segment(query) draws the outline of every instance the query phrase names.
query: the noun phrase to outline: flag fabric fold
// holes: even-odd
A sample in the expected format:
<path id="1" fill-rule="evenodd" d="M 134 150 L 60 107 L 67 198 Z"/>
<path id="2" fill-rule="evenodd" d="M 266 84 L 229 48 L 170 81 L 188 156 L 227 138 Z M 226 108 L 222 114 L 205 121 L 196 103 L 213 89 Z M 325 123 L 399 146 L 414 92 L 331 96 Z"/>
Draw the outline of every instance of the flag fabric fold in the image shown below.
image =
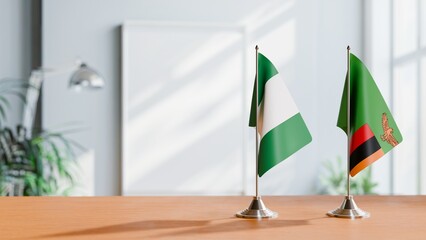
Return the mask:
<path id="1" fill-rule="evenodd" d="M 374 80 L 365 65 L 355 55 L 350 54 L 350 130 L 348 134 L 347 119 L 347 76 L 342 97 L 337 126 L 349 135 L 350 142 L 349 156 L 350 154 L 350 175 L 354 176 L 388 152 L 402 141 L 402 136 L 393 118 L 391 113 L 378 88 Z"/>
<path id="2" fill-rule="evenodd" d="M 258 93 L 256 93 L 256 81 L 254 86 L 249 123 L 249 126 L 253 127 L 258 126 L 258 132 L 260 136 L 260 141 L 258 161 L 258 173 L 260 177 L 270 169 L 306 145 L 311 142 L 312 138 L 306 125 L 284 82 L 280 77 L 278 72 L 274 65 L 263 55 L 258 52 Z M 256 104 L 256 94 L 260 95 Z M 257 118 L 256 120 L 256 110 L 258 110 Z"/>

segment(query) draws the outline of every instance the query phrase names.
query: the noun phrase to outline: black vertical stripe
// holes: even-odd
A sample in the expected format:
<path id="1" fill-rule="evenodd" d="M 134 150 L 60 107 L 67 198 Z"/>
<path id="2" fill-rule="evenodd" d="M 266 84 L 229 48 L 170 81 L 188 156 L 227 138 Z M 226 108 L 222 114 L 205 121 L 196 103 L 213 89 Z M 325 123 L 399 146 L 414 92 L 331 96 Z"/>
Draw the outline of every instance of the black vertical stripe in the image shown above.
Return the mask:
<path id="1" fill-rule="evenodd" d="M 381 147 L 377 140 L 375 136 L 373 136 L 367 140 L 355 149 L 350 156 L 350 168 L 351 170 L 362 161 L 380 149 L 381 149 Z"/>

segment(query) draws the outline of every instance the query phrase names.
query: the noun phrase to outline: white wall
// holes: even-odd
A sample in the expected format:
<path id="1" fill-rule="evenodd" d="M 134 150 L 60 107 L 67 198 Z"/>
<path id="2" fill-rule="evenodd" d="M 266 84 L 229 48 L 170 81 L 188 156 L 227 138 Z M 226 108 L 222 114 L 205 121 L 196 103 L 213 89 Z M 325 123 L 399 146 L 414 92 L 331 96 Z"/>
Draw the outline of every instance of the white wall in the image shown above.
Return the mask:
<path id="1" fill-rule="evenodd" d="M 313 142 L 291 158 L 273 169 L 261 179 L 261 194 L 314 194 L 322 161 L 344 155 L 346 136 L 335 127 L 346 68 L 346 47 L 349 43 L 356 54 L 362 57 L 362 2 L 357 0 L 347 1 L 330 0 L 270 1 L 253 0 L 249 1 L 207 1 L 185 0 L 178 1 L 96 0 L 44 0 L 43 5 L 43 65 L 48 66 L 58 66 L 71 63 L 77 55 L 94 66 L 106 78 L 106 87 L 100 92 L 84 92 L 77 94 L 67 90 L 67 77 L 63 76 L 45 81 L 43 100 L 43 125 L 49 127 L 75 121 L 83 122 L 89 129 L 74 135 L 75 139 L 88 148 L 95 158 L 94 182 L 96 195 L 114 195 L 120 193 L 120 86 L 121 76 L 120 63 L 120 25 L 126 20 L 179 21 L 191 21 L 246 24 L 250 33 L 249 45 L 259 44 L 264 52 L 277 66 L 288 86 L 313 136 Z M 246 81 L 253 82 L 254 68 L 249 66 L 253 70 Z M 251 133 L 250 140 L 255 137 Z"/>
<path id="2" fill-rule="evenodd" d="M 31 33 L 30 22 L 31 16 L 30 1 L 26 0 L 0 0 L 0 79 L 6 78 L 19 79 L 27 79 L 31 70 Z M 22 112 L 22 103 L 15 98 L 11 98 L 12 106 L 8 114 L 8 121 L 6 125 L 13 127 L 18 123 L 20 123 Z"/>

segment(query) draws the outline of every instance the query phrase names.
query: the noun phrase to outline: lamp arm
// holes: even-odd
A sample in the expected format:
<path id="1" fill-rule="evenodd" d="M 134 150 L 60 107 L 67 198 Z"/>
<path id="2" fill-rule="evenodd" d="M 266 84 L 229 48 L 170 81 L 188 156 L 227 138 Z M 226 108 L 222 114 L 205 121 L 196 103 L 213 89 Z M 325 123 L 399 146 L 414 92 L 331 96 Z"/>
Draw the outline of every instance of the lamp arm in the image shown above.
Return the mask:
<path id="1" fill-rule="evenodd" d="M 75 65 L 66 66 L 54 69 L 52 68 L 41 67 L 31 71 L 31 74 L 29 79 L 29 83 L 31 87 L 27 90 L 26 97 L 26 104 L 24 105 L 23 114 L 22 125 L 26 128 L 27 136 L 31 137 L 34 124 L 35 117 L 37 112 L 37 104 L 39 100 L 40 92 L 43 80 L 49 77 L 66 73 L 72 70 L 80 65 L 81 61 L 77 60 Z"/>
<path id="2" fill-rule="evenodd" d="M 27 136 L 31 137 L 35 118 L 37 111 L 37 104 L 39 100 L 40 91 L 43 81 L 48 77 L 56 75 L 63 74 L 72 70 L 76 69 L 70 80 L 70 85 L 76 88 L 81 86 L 85 87 L 89 86 L 89 88 L 98 89 L 104 87 L 104 81 L 102 77 L 94 70 L 88 67 L 79 60 L 77 60 L 75 65 L 52 69 L 43 67 L 33 70 L 30 75 L 29 82 L 32 87 L 27 90 L 26 99 L 26 103 L 24 107 L 23 117 L 22 122 L 23 126 L 27 129 Z"/>
<path id="3" fill-rule="evenodd" d="M 35 116 L 37 111 L 37 105 L 39 97 L 41 86 L 43 80 L 42 75 L 36 72 L 37 71 L 32 71 L 31 75 L 29 79 L 30 88 L 27 89 L 26 98 L 26 102 L 24 106 L 23 112 L 23 116 L 22 125 L 26 128 L 26 132 L 28 137 L 31 137 L 34 123 Z"/>
<path id="4" fill-rule="evenodd" d="M 77 59 L 73 65 L 67 65 L 59 67 L 54 68 L 46 67 L 40 67 L 32 71 L 31 74 L 35 73 L 36 74 L 42 75 L 42 78 L 46 78 L 70 72 L 72 70 L 76 69 L 83 63 L 81 60 Z"/>

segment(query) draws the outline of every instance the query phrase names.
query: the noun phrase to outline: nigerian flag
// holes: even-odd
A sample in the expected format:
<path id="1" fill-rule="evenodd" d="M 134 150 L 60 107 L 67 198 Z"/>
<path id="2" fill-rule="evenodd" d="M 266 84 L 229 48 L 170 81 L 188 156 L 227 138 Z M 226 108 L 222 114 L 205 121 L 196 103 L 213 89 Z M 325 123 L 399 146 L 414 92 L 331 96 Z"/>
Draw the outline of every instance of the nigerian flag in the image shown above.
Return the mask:
<path id="1" fill-rule="evenodd" d="M 350 54 L 350 131 L 348 134 L 347 107 L 347 78 L 346 80 L 341 102 L 337 125 L 340 128 L 349 135 L 350 143 L 349 156 L 350 154 L 350 175 L 354 176 L 359 172 L 377 160 L 396 146 L 402 141 L 402 136 L 389 109 L 371 75 L 365 65 L 355 55 Z"/>
<path id="2" fill-rule="evenodd" d="M 266 57 L 258 52 L 258 101 L 256 107 L 256 82 L 253 93 L 250 117 L 249 126 L 254 127 L 258 124 L 258 130 L 260 137 L 260 143 L 258 161 L 258 174 L 261 176 L 277 164 L 284 160 L 307 144 L 312 140 L 311 136 L 302 117 L 285 84 L 279 76 L 277 69 L 274 66 Z M 258 118 L 256 122 L 256 108 L 258 105 Z"/>

